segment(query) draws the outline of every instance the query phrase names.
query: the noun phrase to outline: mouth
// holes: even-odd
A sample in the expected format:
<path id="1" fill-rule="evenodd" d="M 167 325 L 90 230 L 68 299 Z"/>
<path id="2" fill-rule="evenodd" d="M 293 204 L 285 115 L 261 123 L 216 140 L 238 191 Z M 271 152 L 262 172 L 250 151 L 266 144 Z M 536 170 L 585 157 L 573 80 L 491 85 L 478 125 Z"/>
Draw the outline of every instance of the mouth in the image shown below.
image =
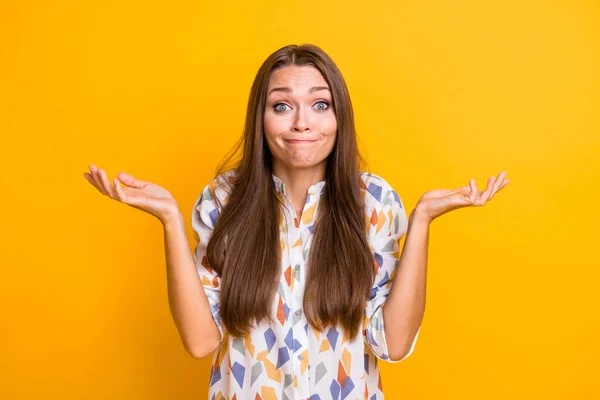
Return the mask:
<path id="1" fill-rule="evenodd" d="M 316 140 L 301 140 L 294 139 L 290 140 L 285 140 L 286 143 L 294 144 L 311 143 L 316 142 Z"/>

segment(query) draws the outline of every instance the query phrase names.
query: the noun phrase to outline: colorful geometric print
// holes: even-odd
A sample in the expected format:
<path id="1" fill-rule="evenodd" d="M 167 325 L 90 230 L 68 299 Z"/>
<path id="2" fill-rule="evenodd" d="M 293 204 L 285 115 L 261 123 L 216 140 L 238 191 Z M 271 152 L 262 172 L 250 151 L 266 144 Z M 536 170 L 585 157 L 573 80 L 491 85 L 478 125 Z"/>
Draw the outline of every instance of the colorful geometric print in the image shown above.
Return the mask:
<path id="1" fill-rule="evenodd" d="M 319 400 L 333 399 L 350 400 L 360 399 L 377 400 L 385 399 L 377 360 L 395 363 L 402 361 L 413 352 L 420 329 L 415 336 L 409 353 L 401 360 L 391 360 L 388 354 L 382 308 L 388 296 L 400 258 L 399 241 L 406 233 L 408 224 L 406 213 L 398 195 L 384 179 L 372 173 L 361 172 L 361 188 L 366 200 L 365 226 L 368 226 L 368 239 L 376 260 L 376 276 L 369 300 L 366 305 L 362 333 L 352 342 L 343 330 L 330 327 L 320 333 L 309 325 L 303 314 L 302 305 L 307 264 L 313 236 L 320 196 L 323 192 L 325 180 L 311 185 L 300 219 L 296 215 L 295 208 L 287 196 L 284 182 L 273 174 L 276 194 L 283 207 L 285 217 L 280 224 L 280 237 L 282 245 L 282 267 L 280 280 L 272 309 L 276 325 L 263 321 L 243 338 L 232 338 L 221 323 L 219 313 L 220 276 L 206 262 L 206 246 L 221 210 L 213 197 L 218 197 L 222 208 L 226 203 L 228 194 L 219 184 L 222 179 L 231 179 L 234 171 L 229 171 L 208 183 L 195 203 L 192 215 L 192 225 L 196 242 L 194 260 L 216 324 L 221 334 L 221 345 L 213 354 L 208 396 L 209 400 L 265 400 L 269 399 L 284 400 L 300 399 Z"/>

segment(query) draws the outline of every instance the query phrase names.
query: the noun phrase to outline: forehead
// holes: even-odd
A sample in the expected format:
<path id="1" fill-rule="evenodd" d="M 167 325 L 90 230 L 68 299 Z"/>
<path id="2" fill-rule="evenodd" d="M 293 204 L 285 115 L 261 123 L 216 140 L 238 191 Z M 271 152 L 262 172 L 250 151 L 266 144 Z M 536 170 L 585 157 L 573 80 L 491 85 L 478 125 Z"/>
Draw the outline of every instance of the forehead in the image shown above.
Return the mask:
<path id="1" fill-rule="evenodd" d="M 269 79 L 268 89 L 275 87 L 289 87 L 293 89 L 302 91 L 314 86 L 321 86 L 330 87 L 319 70 L 312 66 L 301 66 L 291 65 L 273 71 Z"/>

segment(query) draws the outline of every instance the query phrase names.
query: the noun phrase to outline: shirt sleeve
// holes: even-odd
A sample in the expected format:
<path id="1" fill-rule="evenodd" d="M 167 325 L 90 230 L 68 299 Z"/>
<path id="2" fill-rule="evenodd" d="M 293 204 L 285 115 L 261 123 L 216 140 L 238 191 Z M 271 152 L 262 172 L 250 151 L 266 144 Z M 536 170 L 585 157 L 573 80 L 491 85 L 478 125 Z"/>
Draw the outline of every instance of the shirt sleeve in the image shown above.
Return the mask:
<path id="1" fill-rule="evenodd" d="M 407 232 L 408 222 L 406 213 L 400 198 L 393 188 L 384 181 L 381 183 L 369 185 L 369 191 L 373 197 L 367 207 L 369 221 L 368 238 L 374 254 L 376 269 L 376 276 L 366 308 L 364 325 L 365 329 L 364 339 L 376 357 L 391 363 L 399 362 L 407 358 L 413 352 L 420 330 L 420 326 L 415 336 L 410 350 L 401 360 L 394 360 L 390 359 L 387 345 L 382 307 L 388 296 L 400 257 L 399 243 L 401 239 Z"/>
<path id="2" fill-rule="evenodd" d="M 196 201 L 192 213 L 192 226 L 196 243 L 193 253 L 194 262 L 206 295 L 208 299 L 213 319 L 221 334 L 221 341 L 223 339 L 225 331 L 220 319 L 220 300 L 221 276 L 212 269 L 208 262 L 206 254 L 207 245 L 217 221 L 219 213 L 219 208 L 214 199 L 214 181 L 204 187 L 203 191 Z"/>

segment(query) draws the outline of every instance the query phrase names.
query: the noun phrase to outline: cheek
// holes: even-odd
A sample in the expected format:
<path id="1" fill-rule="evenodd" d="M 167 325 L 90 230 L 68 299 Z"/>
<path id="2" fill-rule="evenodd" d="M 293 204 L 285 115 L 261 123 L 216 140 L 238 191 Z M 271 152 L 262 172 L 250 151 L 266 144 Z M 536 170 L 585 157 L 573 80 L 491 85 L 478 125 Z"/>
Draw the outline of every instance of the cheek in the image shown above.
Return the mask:
<path id="1" fill-rule="evenodd" d="M 269 116 L 267 111 L 264 116 L 263 123 L 264 133 L 264 137 L 266 141 L 268 146 L 273 153 L 279 153 L 277 139 L 280 135 L 283 129 L 282 126 L 281 119 L 273 116 Z"/>
<path id="2" fill-rule="evenodd" d="M 335 135 L 337 130 L 337 122 L 334 114 L 332 116 L 325 119 L 323 121 L 321 125 L 321 131 L 325 134 L 332 137 L 332 139 Z"/>
<path id="3" fill-rule="evenodd" d="M 267 111 L 264 116 L 264 121 L 263 119 L 265 133 L 271 137 L 275 136 L 283 130 L 285 130 L 285 119 L 271 114 Z"/>

